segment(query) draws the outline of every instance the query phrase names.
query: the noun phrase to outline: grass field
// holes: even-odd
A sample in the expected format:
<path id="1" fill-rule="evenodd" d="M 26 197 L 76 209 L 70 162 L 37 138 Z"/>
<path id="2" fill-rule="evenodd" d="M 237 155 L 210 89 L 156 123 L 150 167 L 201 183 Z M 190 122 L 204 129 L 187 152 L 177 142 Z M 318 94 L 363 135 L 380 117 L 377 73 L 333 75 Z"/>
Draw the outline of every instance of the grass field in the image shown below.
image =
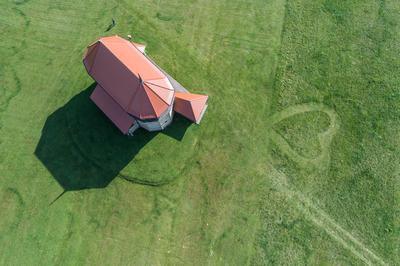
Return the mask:
<path id="1" fill-rule="evenodd" d="M 93 1 L 8 0 L 0 2 L 0 187 L 0 265 L 350 265 L 400 265 L 400 120 L 400 5 L 397 0 L 217 0 L 177 0 Z M 200 126 L 192 125 L 180 116 L 167 131 L 158 134 L 141 131 L 133 138 L 124 137 L 87 98 L 94 86 L 81 61 L 84 48 L 101 35 L 133 35 L 135 39 L 147 43 L 147 53 L 161 66 L 191 91 L 210 95 L 209 107 Z M 104 32 L 114 17 L 117 23 L 111 31 Z"/>

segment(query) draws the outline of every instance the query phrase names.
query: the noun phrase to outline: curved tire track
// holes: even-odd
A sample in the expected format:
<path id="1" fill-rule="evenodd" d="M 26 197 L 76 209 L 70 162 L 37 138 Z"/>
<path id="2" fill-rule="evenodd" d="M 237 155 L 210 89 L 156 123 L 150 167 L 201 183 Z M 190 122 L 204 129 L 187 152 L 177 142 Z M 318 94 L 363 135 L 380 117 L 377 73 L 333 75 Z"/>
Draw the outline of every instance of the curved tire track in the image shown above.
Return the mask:
<path id="1" fill-rule="evenodd" d="M 24 206 L 24 202 L 20 194 L 17 189 L 11 188 L 7 188 L 0 191 L 0 212 L 2 216 L 0 219 L 0 238 L 5 235 L 11 230 L 17 228 L 21 220 L 22 216 L 22 210 Z"/>

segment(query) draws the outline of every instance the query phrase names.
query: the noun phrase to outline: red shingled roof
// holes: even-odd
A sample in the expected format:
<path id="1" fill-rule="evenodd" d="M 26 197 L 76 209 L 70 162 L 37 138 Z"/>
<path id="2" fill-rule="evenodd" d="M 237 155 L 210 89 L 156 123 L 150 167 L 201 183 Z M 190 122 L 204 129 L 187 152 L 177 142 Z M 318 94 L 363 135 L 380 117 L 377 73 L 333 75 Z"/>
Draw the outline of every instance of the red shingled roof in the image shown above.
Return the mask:
<path id="1" fill-rule="evenodd" d="M 89 74 L 120 107 L 126 112 L 141 120 L 152 119 L 159 118 L 168 108 L 172 104 L 174 96 L 174 89 L 165 74 L 156 66 L 139 50 L 144 47 L 135 46 L 135 44 L 118 36 L 100 38 L 97 42 L 88 47 L 83 60 L 85 66 Z"/>

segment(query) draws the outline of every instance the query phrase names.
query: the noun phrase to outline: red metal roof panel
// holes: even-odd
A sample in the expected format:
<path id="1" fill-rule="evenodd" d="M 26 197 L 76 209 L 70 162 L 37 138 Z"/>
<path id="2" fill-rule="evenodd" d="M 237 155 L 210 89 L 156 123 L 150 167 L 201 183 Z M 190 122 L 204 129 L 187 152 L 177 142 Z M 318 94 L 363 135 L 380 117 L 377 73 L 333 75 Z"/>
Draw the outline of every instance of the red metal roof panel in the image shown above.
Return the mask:
<path id="1" fill-rule="evenodd" d="M 175 97 L 174 110 L 187 118 L 192 121 L 198 124 L 201 120 L 207 106 L 208 96 L 206 95 L 187 93 L 176 92 Z"/>
<path id="2" fill-rule="evenodd" d="M 89 48 L 83 61 L 88 72 L 115 101 L 127 112 L 140 119 L 155 119 L 165 112 L 172 102 L 174 91 L 169 81 L 163 72 L 136 47 L 130 42 L 118 36 L 104 37 L 92 46 L 96 48 Z M 147 80 L 153 84 L 146 85 Z"/>
<path id="3" fill-rule="evenodd" d="M 127 114 L 113 99 L 100 85 L 97 85 L 95 89 L 92 93 L 90 97 L 92 100 L 103 112 L 120 130 L 122 133 L 126 134 L 131 126 L 135 123 L 134 119 Z"/>

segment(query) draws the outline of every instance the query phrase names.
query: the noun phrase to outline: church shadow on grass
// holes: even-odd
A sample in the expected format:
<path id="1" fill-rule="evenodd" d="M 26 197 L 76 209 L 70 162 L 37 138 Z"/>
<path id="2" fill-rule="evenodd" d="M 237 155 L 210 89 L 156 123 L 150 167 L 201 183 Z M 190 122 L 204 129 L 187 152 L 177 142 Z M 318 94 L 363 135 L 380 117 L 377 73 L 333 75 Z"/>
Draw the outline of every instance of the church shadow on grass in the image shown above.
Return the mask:
<path id="1" fill-rule="evenodd" d="M 35 155 L 64 189 L 64 192 L 69 191 L 93 188 L 105 188 L 135 156 L 140 150 L 158 134 L 165 134 L 179 141 L 182 139 L 191 122 L 176 114 L 173 122 L 163 132 L 148 132 L 142 129 L 137 130 L 134 136 L 130 137 L 123 135 L 101 111 L 94 104 L 89 97 L 96 85 L 92 85 L 73 97 L 70 101 L 50 115 L 45 122 L 39 142 L 35 150 Z"/>

